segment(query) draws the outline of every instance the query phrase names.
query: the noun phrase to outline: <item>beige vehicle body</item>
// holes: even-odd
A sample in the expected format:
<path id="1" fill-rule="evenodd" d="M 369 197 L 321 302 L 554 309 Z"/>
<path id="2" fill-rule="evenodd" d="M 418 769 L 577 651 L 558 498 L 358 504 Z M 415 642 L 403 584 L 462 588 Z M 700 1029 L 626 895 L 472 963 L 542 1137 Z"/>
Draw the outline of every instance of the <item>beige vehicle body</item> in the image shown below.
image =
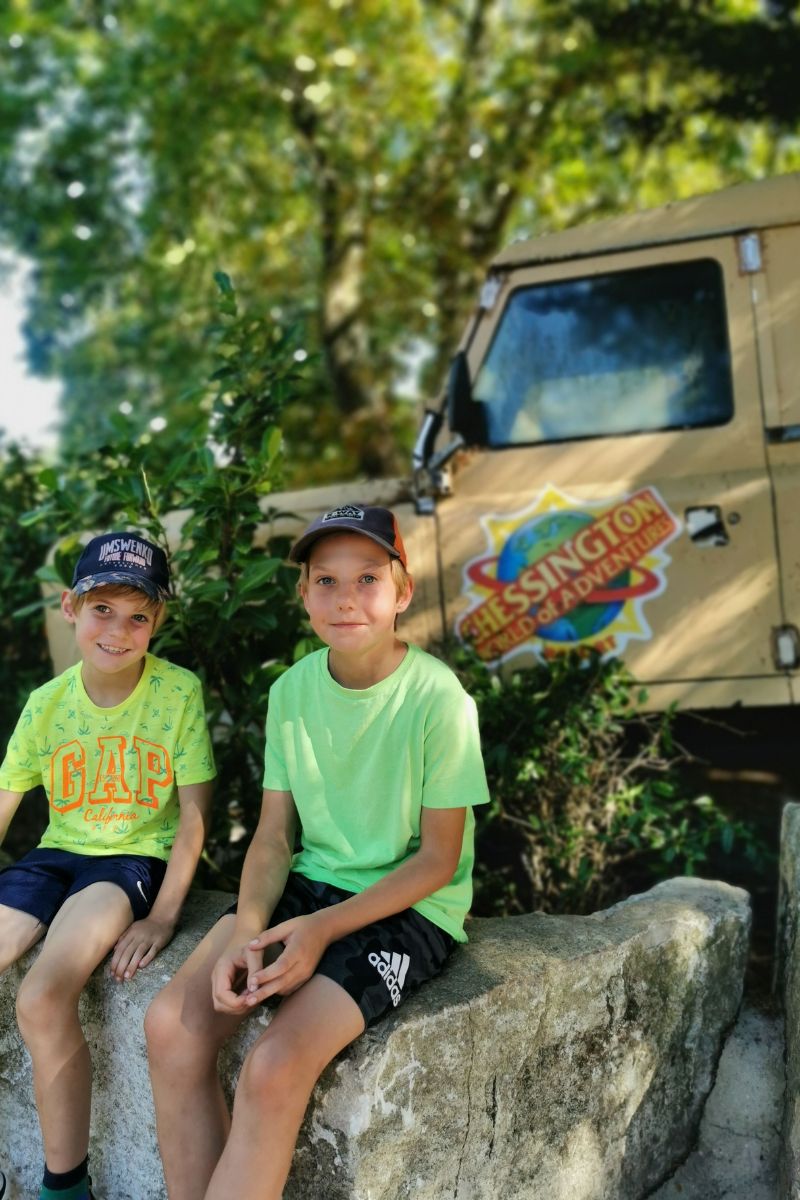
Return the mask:
<path id="1" fill-rule="evenodd" d="M 472 641 L 487 662 L 519 664 L 587 645 L 622 657 L 649 692 L 652 707 L 790 704 L 800 691 L 800 177 L 788 175 L 512 246 L 496 257 L 451 377 L 447 424 L 471 449 L 453 464 L 452 495 L 435 500 L 446 626 Z M 448 484 L 437 476 L 433 437 L 417 448 L 434 493 Z"/>
<path id="2" fill-rule="evenodd" d="M 800 694 L 800 177 L 790 175 L 513 245 L 496 257 L 454 363 L 442 416 L 429 414 L 416 446 L 414 482 L 384 481 L 289 493 L 270 499 L 303 520 L 350 500 L 394 505 L 401 520 L 418 591 L 403 630 L 422 645 L 452 633 L 471 641 L 487 663 L 521 665 L 584 646 L 622 657 L 649 692 L 651 706 L 714 707 L 791 704 Z M 293 531 L 285 520 L 262 531 Z"/>

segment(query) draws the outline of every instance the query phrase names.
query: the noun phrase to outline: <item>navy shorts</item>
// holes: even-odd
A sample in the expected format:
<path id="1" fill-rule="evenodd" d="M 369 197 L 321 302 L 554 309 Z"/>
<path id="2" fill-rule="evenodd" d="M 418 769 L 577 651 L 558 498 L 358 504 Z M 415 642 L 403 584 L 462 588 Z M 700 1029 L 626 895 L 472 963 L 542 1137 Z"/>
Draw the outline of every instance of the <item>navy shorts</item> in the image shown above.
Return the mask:
<path id="1" fill-rule="evenodd" d="M 111 882 L 122 888 L 129 900 L 136 920 L 146 917 L 156 897 L 166 870 L 166 862 L 158 858 L 132 855 L 114 855 L 90 856 L 57 849 L 35 849 L 14 864 L 0 871 L 0 904 L 28 913 L 46 925 L 50 923 L 67 898 L 96 882 Z"/>
<path id="2" fill-rule="evenodd" d="M 388 1012 L 398 1007 L 409 992 L 438 974 L 456 943 L 454 938 L 413 909 L 409 908 L 358 930 L 331 944 L 323 954 L 315 973 L 330 978 L 344 989 L 358 1005 L 368 1026 Z M 312 913 L 339 903 L 351 897 L 353 893 L 305 877 L 296 873 L 290 873 L 282 896 L 269 923 L 270 927 L 292 918 Z M 227 912 L 236 912 L 235 904 Z"/>

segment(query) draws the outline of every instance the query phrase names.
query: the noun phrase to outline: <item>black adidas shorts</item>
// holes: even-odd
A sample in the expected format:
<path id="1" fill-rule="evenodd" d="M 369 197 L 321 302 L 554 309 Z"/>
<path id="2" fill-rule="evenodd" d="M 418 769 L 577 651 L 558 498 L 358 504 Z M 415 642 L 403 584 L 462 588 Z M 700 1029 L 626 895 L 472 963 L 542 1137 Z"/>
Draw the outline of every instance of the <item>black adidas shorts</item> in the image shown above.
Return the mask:
<path id="1" fill-rule="evenodd" d="M 355 1001 L 369 1026 L 400 1004 L 410 991 L 438 974 L 456 943 L 451 936 L 413 909 L 406 910 L 362 928 L 331 944 L 320 959 L 316 972 L 337 982 Z M 348 899 L 353 893 L 290 872 L 284 892 L 269 923 L 270 927 L 297 916 L 307 915 Z M 236 912 L 235 904 L 229 911 Z"/>

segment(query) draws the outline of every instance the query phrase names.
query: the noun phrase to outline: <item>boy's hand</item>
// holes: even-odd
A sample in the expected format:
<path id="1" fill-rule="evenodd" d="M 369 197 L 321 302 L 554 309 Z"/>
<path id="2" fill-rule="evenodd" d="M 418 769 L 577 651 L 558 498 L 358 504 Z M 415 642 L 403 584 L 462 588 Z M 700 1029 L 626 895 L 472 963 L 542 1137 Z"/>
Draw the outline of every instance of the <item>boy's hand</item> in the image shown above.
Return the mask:
<path id="1" fill-rule="evenodd" d="M 175 923 L 154 917 L 151 913 L 147 918 L 132 923 L 119 938 L 114 949 L 110 966 L 112 976 L 119 982 L 131 980 L 139 968 L 146 967 L 163 947 L 167 945 L 174 935 Z"/>
<path id="2" fill-rule="evenodd" d="M 251 963 L 253 970 L 257 970 L 263 963 L 263 955 L 242 946 L 239 940 L 234 944 L 229 946 L 217 961 L 212 974 L 212 1001 L 214 1009 L 218 1012 L 240 1015 L 248 1010 L 246 985 Z"/>
<path id="3" fill-rule="evenodd" d="M 311 977 L 328 944 L 323 924 L 324 911 L 290 919 L 265 931 L 249 942 L 245 949 L 248 962 L 246 1005 L 251 1007 L 274 995 L 290 995 Z M 254 970 L 251 955 L 279 943 L 283 944 L 283 952 L 269 966 Z"/>

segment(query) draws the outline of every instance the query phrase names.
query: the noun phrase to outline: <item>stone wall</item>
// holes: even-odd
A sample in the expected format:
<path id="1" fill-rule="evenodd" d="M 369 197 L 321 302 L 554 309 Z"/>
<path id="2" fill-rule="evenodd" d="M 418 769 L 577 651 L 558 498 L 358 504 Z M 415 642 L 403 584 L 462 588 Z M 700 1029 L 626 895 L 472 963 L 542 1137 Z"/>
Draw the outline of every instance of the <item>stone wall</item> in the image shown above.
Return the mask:
<path id="1" fill-rule="evenodd" d="M 530 916 L 471 922 L 469 946 L 457 950 L 443 974 L 363 1037 L 328 1068 L 317 1087 L 299 1142 L 285 1200 L 499 1200 L 639 1200 L 664 1178 L 689 1150 L 725 1037 L 741 999 L 749 924 L 747 894 L 720 883 L 675 879 L 589 918 Z M 116 985 L 100 970 L 89 983 L 82 1011 L 96 1066 L 91 1168 L 101 1193 L 117 1200 L 161 1200 L 163 1193 L 141 1030 L 146 1004 L 230 899 L 217 893 L 197 893 L 187 908 L 185 927 L 151 967 L 128 985 Z M 0 1160 L 13 1178 L 12 1198 L 35 1193 L 41 1167 L 41 1150 L 31 1094 L 29 1061 L 14 1026 L 13 1000 L 25 963 L 0 982 Z M 247 1023 L 225 1055 L 224 1074 L 232 1085 L 244 1054 L 269 1018 L 264 1011 Z"/>
<path id="2" fill-rule="evenodd" d="M 778 1189 L 779 1200 L 800 1200 L 800 945 L 797 940 L 800 923 L 800 804 L 790 803 L 783 808 L 781 833 L 778 932 L 778 962 L 776 978 L 784 1009 L 786 1050 L 786 1079 Z"/>

